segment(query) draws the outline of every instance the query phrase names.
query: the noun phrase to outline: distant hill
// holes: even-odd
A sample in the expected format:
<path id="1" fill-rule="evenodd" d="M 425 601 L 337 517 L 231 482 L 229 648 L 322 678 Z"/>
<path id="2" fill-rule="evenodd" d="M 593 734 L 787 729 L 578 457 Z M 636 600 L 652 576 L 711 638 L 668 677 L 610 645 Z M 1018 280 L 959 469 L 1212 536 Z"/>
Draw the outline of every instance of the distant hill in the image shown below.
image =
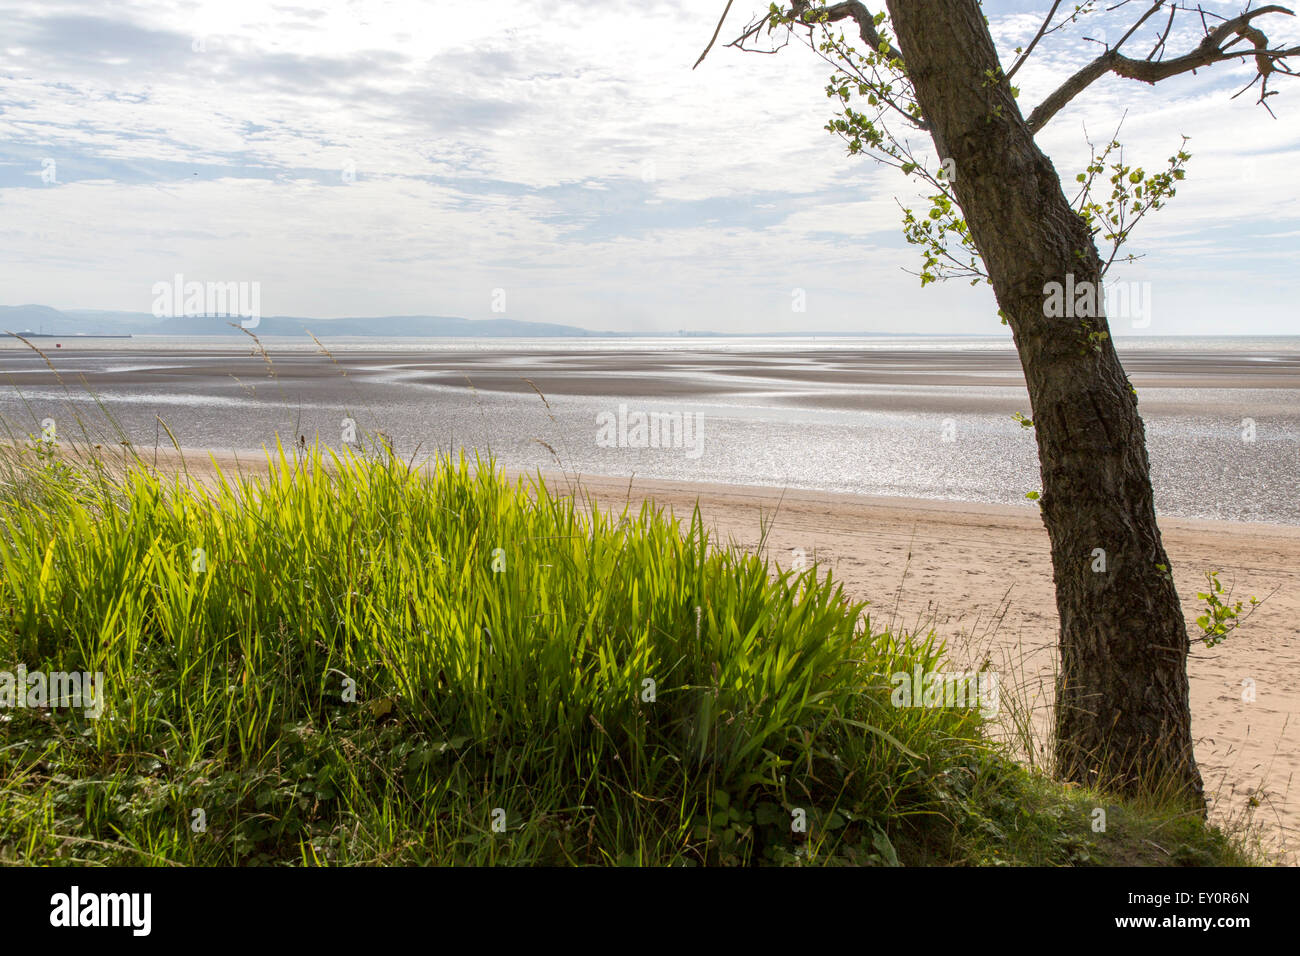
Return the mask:
<path id="1" fill-rule="evenodd" d="M 83 330 L 79 322 L 67 314 L 46 306 L 30 304 L 15 306 L 0 306 L 0 330 L 18 332 L 26 331 L 71 334 Z M 94 330 L 101 333 L 105 333 L 116 330 L 110 327 L 104 327 Z"/>
<path id="2" fill-rule="evenodd" d="M 923 334 L 813 330 L 727 333 L 699 330 L 620 332 L 596 331 L 568 325 L 501 318 L 474 320 L 458 317 L 423 315 L 376 316 L 328 319 L 281 316 L 263 317 L 251 331 L 258 336 L 304 336 L 308 330 L 318 336 L 421 337 L 479 337 L 483 338 L 542 337 L 629 337 L 642 336 L 694 338 L 875 337 L 909 337 Z M 0 306 L 0 334 L 31 332 L 53 335 L 106 335 L 241 336 L 237 317 L 180 317 L 160 319 L 149 313 L 78 309 L 58 310 L 45 305 Z"/>
<path id="3" fill-rule="evenodd" d="M 302 336 L 309 330 L 318 336 L 436 337 L 582 337 L 619 335 L 624 333 L 596 332 L 575 326 L 504 319 L 472 320 L 458 317 L 408 315 L 398 316 L 317 319 L 283 316 L 263 317 L 251 331 L 260 336 Z M 0 306 L 0 331 L 20 333 L 27 331 L 50 334 L 97 334 L 237 336 L 242 334 L 238 318 L 204 317 L 179 317 L 159 319 L 151 314 L 94 310 L 58 310 L 42 305 Z"/>
<path id="4" fill-rule="evenodd" d="M 471 320 L 457 317 L 433 316 L 398 316 L 326 319 L 273 316 L 262 318 L 258 325 L 249 330 L 260 336 L 301 336 L 310 331 L 318 336 L 445 337 L 572 337 L 602 335 L 579 327 L 504 319 Z M 241 335 L 240 319 L 180 317 L 153 321 L 147 330 L 148 334 L 177 335 Z"/>

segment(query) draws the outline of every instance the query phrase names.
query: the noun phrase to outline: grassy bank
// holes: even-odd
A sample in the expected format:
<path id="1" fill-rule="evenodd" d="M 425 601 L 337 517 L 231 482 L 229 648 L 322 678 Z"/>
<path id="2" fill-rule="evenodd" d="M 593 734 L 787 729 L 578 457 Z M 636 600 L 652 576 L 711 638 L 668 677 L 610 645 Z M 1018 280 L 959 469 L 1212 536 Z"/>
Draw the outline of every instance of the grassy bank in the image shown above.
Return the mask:
<path id="1" fill-rule="evenodd" d="M 118 479 L 93 461 L 72 466 L 34 449 L 11 449 L 0 499 L 0 671 L 100 673 L 98 716 L 81 707 L 8 707 L 0 712 L 0 863 L 361 864 L 530 863 L 560 864 L 1243 863 L 1243 853 L 1221 834 L 1171 810 L 1131 805 L 1055 784 L 1018 766 L 985 737 L 978 709 L 893 706 L 890 675 L 943 668 L 941 647 L 877 629 L 825 573 L 777 573 L 760 558 L 712 545 L 698 519 L 681 525 L 650 509 L 610 516 L 540 482 L 513 484 L 462 459 L 415 471 L 388 457 L 278 456 L 259 479 L 229 477 L 208 489 L 137 467 Z M 1107 810 L 1105 831 L 1094 831 L 1097 808 Z"/>

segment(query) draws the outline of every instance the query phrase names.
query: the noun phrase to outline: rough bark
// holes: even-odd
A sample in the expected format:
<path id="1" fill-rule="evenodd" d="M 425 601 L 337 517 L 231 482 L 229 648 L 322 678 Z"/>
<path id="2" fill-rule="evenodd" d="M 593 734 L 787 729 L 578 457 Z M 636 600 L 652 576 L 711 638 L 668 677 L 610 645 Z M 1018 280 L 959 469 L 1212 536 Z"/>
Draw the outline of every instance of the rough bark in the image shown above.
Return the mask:
<path id="1" fill-rule="evenodd" d="M 1135 395 L 1108 336 L 1103 306 L 1091 317 L 1048 317 L 1044 302 L 1048 283 L 1101 283 L 1101 260 L 1085 222 L 1070 208 L 1052 163 L 1038 148 L 1006 82 L 990 78 L 1002 75 L 996 51 L 977 0 L 890 0 L 888 8 L 918 101 L 942 157 L 956 160 L 954 189 L 1014 337 L 1028 385 L 1042 474 L 1042 514 L 1050 537 L 1061 632 L 1061 663 L 1056 696 L 1058 772 L 1068 780 L 1111 785 L 1130 792 L 1149 787 L 1175 788 L 1191 805 L 1204 809 L 1202 781 L 1193 757 L 1187 672 L 1188 637 L 1156 521 L 1143 426 Z M 1106 571 L 1094 571 L 1096 548 L 1105 551 Z"/>

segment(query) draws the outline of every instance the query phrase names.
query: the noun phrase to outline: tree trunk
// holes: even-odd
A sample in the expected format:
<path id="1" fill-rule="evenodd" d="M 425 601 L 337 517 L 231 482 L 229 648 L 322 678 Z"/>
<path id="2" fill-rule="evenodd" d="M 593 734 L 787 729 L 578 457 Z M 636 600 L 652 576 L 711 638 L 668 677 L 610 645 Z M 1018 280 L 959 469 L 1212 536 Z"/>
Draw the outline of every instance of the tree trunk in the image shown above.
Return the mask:
<path id="1" fill-rule="evenodd" d="M 1204 811 L 1203 784 L 1193 756 L 1187 671 L 1188 636 L 1155 517 L 1144 431 L 1135 395 L 1110 341 L 1101 290 L 1101 261 L 1086 223 L 1071 209 L 1052 163 L 1038 148 L 1005 81 L 983 14 L 977 0 L 890 0 L 888 7 L 918 100 L 941 157 L 955 160 L 954 190 L 1014 336 L 1029 391 L 1042 475 L 1041 511 L 1050 537 L 1060 626 L 1060 667 L 1056 697 L 1057 772 L 1066 779 L 1134 792 L 1157 789 Z M 1089 282 L 1098 296 L 1094 313 L 1052 318 L 1046 305 L 1050 282 L 1078 290 Z"/>

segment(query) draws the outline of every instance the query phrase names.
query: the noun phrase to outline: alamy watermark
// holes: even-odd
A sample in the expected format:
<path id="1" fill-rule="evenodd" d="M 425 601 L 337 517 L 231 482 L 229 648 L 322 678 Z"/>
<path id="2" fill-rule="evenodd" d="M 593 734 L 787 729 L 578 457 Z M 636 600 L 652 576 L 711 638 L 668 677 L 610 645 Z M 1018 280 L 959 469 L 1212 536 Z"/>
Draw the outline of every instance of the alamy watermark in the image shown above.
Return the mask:
<path id="1" fill-rule="evenodd" d="M 891 675 L 890 681 L 893 686 L 891 702 L 894 707 L 954 708 L 969 709 L 977 707 L 985 718 L 998 714 L 1000 698 L 998 673 L 990 670 L 960 672 L 924 671 L 918 663 L 912 673 L 898 672 Z"/>
<path id="2" fill-rule="evenodd" d="M 112 893 L 81 892 L 79 885 L 72 885 L 67 893 L 55 893 L 50 899 L 51 910 L 49 921 L 51 926 L 57 928 L 93 927 L 98 928 L 130 928 L 134 937 L 150 936 L 152 895 L 148 892 Z"/>
<path id="3" fill-rule="evenodd" d="M 157 319 L 188 316 L 239 318 L 241 327 L 248 329 L 256 328 L 260 323 L 260 282 L 254 281 L 207 282 L 185 281 L 183 274 L 177 273 L 171 282 L 156 282 L 152 288 L 153 300 L 152 313 Z"/>
<path id="4" fill-rule="evenodd" d="M 1151 282 L 1117 282 L 1105 283 L 1086 280 L 1076 282 L 1074 274 L 1070 273 L 1065 275 L 1065 282 L 1048 282 L 1043 286 L 1044 304 L 1044 316 L 1050 318 L 1099 318 L 1104 316 L 1113 321 L 1128 321 L 1133 329 L 1149 328 L 1152 320 Z"/>
<path id="5" fill-rule="evenodd" d="M 602 448 L 647 448 L 684 449 L 688 459 L 699 459 L 703 453 L 704 444 L 703 419 L 699 413 L 685 412 L 659 412 L 629 411 L 627 404 L 620 404 L 617 413 L 606 411 L 596 415 L 597 432 L 596 445 Z"/>
<path id="6" fill-rule="evenodd" d="M 19 665 L 14 672 L 0 670 L 0 709 L 50 709 L 57 708 L 84 709 L 87 718 L 98 719 L 103 713 L 104 676 L 102 672 L 57 672 L 28 671 L 24 665 Z"/>

